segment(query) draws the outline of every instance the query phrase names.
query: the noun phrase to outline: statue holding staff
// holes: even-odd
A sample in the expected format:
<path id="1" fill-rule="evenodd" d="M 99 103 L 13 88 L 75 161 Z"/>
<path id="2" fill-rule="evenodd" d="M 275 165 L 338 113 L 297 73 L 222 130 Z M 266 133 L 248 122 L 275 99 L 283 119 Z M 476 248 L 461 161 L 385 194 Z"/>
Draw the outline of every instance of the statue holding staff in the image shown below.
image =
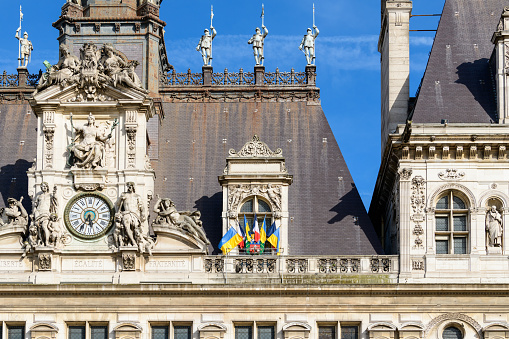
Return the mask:
<path id="1" fill-rule="evenodd" d="M 253 52 L 255 59 L 256 65 L 263 65 L 264 57 L 264 40 L 268 33 L 268 31 L 263 22 L 264 16 L 264 9 L 262 4 L 262 13 L 261 17 L 262 19 L 262 24 L 263 34 L 258 26 L 255 30 L 255 34 L 251 37 L 247 43 L 253 45 Z"/>
<path id="2" fill-rule="evenodd" d="M 211 22 L 210 29 L 212 33 L 210 35 L 209 29 L 205 29 L 203 34 L 196 48 L 196 50 L 201 52 L 204 66 L 210 66 L 212 58 L 212 41 L 217 34 L 217 33 L 212 24 L 213 15 L 213 9 L 211 5 Z"/>
<path id="3" fill-rule="evenodd" d="M 32 43 L 28 39 L 28 33 L 24 31 L 23 37 L 21 37 L 21 24 L 23 17 L 22 9 L 20 5 L 20 23 L 19 27 L 16 32 L 15 38 L 19 39 L 19 67 L 23 67 L 26 68 L 31 59 L 31 53 L 33 49 Z"/>
<path id="4" fill-rule="evenodd" d="M 303 38 L 299 47 L 299 49 L 303 51 L 306 56 L 307 65 L 311 65 L 315 64 L 315 39 L 319 34 L 319 30 L 315 24 L 314 13 L 315 13 L 314 4 L 313 5 L 313 27 L 314 31 L 310 28 L 307 29 L 307 34 Z"/>

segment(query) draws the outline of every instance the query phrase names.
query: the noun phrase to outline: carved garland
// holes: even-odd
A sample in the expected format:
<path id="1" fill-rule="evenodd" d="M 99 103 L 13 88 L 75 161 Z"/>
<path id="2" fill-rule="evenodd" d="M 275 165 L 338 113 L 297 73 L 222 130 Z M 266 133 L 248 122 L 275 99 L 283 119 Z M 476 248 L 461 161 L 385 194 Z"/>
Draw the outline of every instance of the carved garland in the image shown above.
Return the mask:
<path id="1" fill-rule="evenodd" d="M 132 126 L 128 126 L 130 127 L 126 127 L 127 139 L 127 168 L 135 168 L 136 166 L 136 138 L 137 128 Z"/>
<path id="2" fill-rule="evenodd" d="M 427 205 L 428 207 L 425 212 L 434 213 L 434 203 L 438 195 L 445 191 L 450 189 L 459 191 L 465 195 L 469 200 L 468 202 L 470 207 L 473 209 L 477 206 L 475 197 L 471 191 L 466 187 L 462 185 L 454 183 L 450 183 L 452 184 L 447 184 L 440 187 L 428 198 Z"/>
<path id="3" fill-rule="evenodd" d="M 465 172 L 461 172 L 456 169 L 446 169 L 445 172 L 440 172 L 438 175 L 441 180 L 458 180 L 462 179 L 465 175 Z"/>

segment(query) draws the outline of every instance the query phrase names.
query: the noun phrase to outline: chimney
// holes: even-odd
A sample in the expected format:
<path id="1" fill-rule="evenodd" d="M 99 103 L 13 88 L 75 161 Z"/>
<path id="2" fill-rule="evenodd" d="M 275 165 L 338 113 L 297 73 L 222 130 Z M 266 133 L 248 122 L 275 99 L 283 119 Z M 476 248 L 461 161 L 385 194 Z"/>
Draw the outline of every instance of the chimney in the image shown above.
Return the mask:
<path id="1" fill-rule="evenodd" d="M 408 0 L 382 0 L 382 25 L 378 45 L 378 49 L 381 54 L 381 143 L 382 155 L 389 134 L 394 132 L 398 124 L 405 124 L 408 112 L 409 90 L 409 24 L 412 8 L 412 1 Z"/>
<path id="2" fill-rule="evenodd" d="M 506 124 L 509 123 L 509 7 L 505 7 L 497 28 L 492 37 L 492 41 L 495 45 L 494 57 L 495 59 L 495 72 L 497 100 L 497 109 L 498 123 Z"/>

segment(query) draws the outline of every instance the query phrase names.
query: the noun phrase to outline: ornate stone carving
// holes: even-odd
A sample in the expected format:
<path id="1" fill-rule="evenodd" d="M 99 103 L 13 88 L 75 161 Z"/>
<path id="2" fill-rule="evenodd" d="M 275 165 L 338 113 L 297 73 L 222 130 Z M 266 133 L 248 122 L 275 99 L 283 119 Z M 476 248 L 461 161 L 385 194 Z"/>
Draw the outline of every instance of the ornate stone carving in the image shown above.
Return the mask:
<path id="1" fill-rule="evenodd" d="M 436 147 L 434 146 L 429 146 L 428 153 L 428 158 L 431 159 L 435 159 L 436 157 Z"/>
<path id="2" fill-rule="evenodd" d="M 483 159 L 486 160 L 490 159 L 491 157 L 491 146 L 487 145 L 485 147 L 484 145 Z"/>
<path id="3" fill-rule="evenodd" d="M 463 172 L 461 172 L 455 169 L 446 169 L 445 172 L 440 172 L 438 175 L 438 177 L 442 180 L 458 180 L 462 179 L 465 175 L 465 173 Z"/>
<path id="4" fill-rule="evenodd" d="M 411 200 L 411 205 L 414 213 L 422 213 L 425 205 L 425 179 L 421 176 L 417 176 L 412 179 L 411 191 L 412 189 Z"/>
<path id="5" fill-rule="evenodd" d="M 53 127 L 43 127 L 43 130 L 45 142 L 45 153 L 44 157 L 45 161 L 45 167 L 49 169 L 53 167 L 53 148 L 54 148 L 53 144 L 55 128 Z"/>
<path id="6" fill-rule="evenodd" d="M 435 328 L 439 324 L 445 321 L 450 320 L 457 320 L 462 321 L 468 324 L 474 328 L 477 333 L 478 338 L 483 338 L 482 327 L 477 321 L 470 317 L 464 314 L 460 313 L 446 313 L 448 314 L 443 314 L 435 318 L 427 324 L 423 338 L 428 338 L 429 332 Z"/>
<path id="7" fill-rule="evenodd" d="M 154 246 L 154 242 L 151 237 L 143 233 L 143 226 L 146 222 L 145 201 L 135 191 L 134 182 L 126 182 L 127 192 L 122 193 L 122 194 L 116 205 L 115 223 L 114 227 L 113 236 L 115 248 L 125 247 L 123 246 L 137 247 L 140 253 L 147 253 L 152 256 L 152 249 Z"/>
<path id="8" fill-rule="evenodd" d="M 318 262 L 318 266 L 320 273 L 336 273 L 337 271 L 338 262 L 337 259 L 319 259 Z"/>
<path id="9" fill-rule="evenodd" d="M 500 247 L 502 243 L 503 223 L 502 219 L 501 214 L 497 211 L 496 206 L 491 206 L 489 210 L 486 213 L 485 221 L 485 225 L 487 237 L 487 243 L 488 247 Z"/>
<path id="10" fill-rule="evenodd" d="M 218 259 L 206 258 L 205 261 L 205 272 L 208 273 L 222 273 L 224 270 L 224 260 L 222 259 Z"/>
<path id="11" fill-rule="evenodd" d="M 136 258 L 135 254 L 131 253 L 123 253 L 122 256 L 122 266 L 124 271 L 134 271 L 135 269 L 135 264 Z"/>
<path id="12" fill-rule="evenodd" d="M 406 168 L 402 168 L 398 173 L 400 176 L 401 180 L 409 180 L 412 174 L 412 169 Z"/>
<path id="13" fill-rule="evenodd" d="M 286 260 L 287 272 L 290 273 L 306 273 L 308 269 L 308 260 L 306 259 L 288 259 Z"/>
<path id="14" fill-rule="evenodd" d="M 472 159 L 477 159 L 477 146 L 471 146 L 470 149 L 470 153 L 469 158 Z"/>
<path id="15" fill-rule="evenodd" d="M 89 169 L 102 168 L 106 167 L 106 159 L 107 149 L 111 146 L 113 129 L 118 125 L 117 119 L 112 123 L 108 122 L 104 122 L 96 126 L 95 117 L 90 113 L 87 124 L 82 126 L 74 127 L 72 120 L 72 113 L 70 116 L 72 130 L 77 132 L 77 136 L 73 138 L 72 143 L 68 146 L 69 152 L 69 164 L 77 168 Z"/>
<path id="16" fill-rule="evenodd" d="M 416 146 L 415 156 L 415 160 L 421 160 L 422 158 L 422 146 Z"/>
<path id="17" fill-rule="evenodd" d="M 41 253 L 38 255 L 39 269 L 41 271 L 49 271 L 51 270 L 51 266 L 52 258 L 51 254 L 47 253 Z"/>
<path id="18" fill-rule="evenodd" d="M 8 207 L 0 208 L 0 227 L 22 227 L 26 229 L 28 222 L 28 214 L 26 210 L 22 205 L 23 197 L 21 197 L 19 201 L 14 198 L 7 198 Z"/>
<path id="19" fill-rule="evenodd" d="M 389 273 L 391 270 L 391 266 L 392 266 L 390 258 L 372 258 L 371 261 L 371 271 L 374 273 Z"/>
<path id="20" fill-rule="evenodd" d="M 408 146 L 404 146 L 402 149 L 402 159 L 409 159 L 410 151 L 409 147 Z"/>
<path id="21" fill-rule="evenodd" d="M 505 43 L 504 45 L 505 53 L 505 62 L 504 60 L 505 68 L 505 73 L 508 74 L 509 74 L 509 43 Z M 503 28 L 503 20 L 502 20 L 499 22 L 501 23 Z"/>
<path id="22" fill-rule="evenodd" d="M 254 135 L 253 140 L 245 144 L 239 152 L 237 152 L 233 149 L 229 149 L 229 156 L 234 157 L 282 157 L 282 149 L 278 148 L 275 152 L 271 151 L 269 147 L 265 143 L 261 141 L 257 135 Z"/>
<path id="23" fill-rule="evenodd" d="M 412 269 L 415 270 L 419 270 L 423 271 L 424 269 L 424 261 L 422 260 L 412 260 Z"/>
<path id="24" fill-rule="evenodd" d="M 457 146 L 456 149 L 456 158 L 457 160 L 462 159 L 463 159 L 463 146 Z"/>
<path id="25" fill-rule="evenodd" d="M 49 185 L 44 181 L 41 185 L 41 192 L 37 194 L 33 200 L 33 213 L 30 217 L 37 230 L 37 244 L 44 246 L 54 246 L 58 245 L 62 236 L 62 229 L 60 226 L 60 221 L 57 214 L 58 209 L 57 188 L 55 185 L 51 194 L 49 191 Z"/>
<path id="26" fill-rule="evenodd" d="M 126 127 L 127 139 L 127 168 L 135 168 L 136 166 L 136 138 L 137 128 L 132 126 L 128 126 Z"/>
<path id="27" fill-rule="evenodd" d="M 266 184 L 268 185 L 242 185 L 238 184 L 228 186 L 228 211 L 234 212 L 236 214 L 240 202 L 249 196 L 254 195 L 259 195 L 267 199 L 272 203 L 274 212 L 280 212 L 282 209 L 281 201 L 282 195 L 282 186 L 280 185 Z"/>
<path id="28" fill-rule="evenodd" d="M 161 198 L 157 195 L 158 200 L 156 202 L 153 211 L 158 214 L 152 223 L 152 226 L 161 226 L 176 230 L 186 235 L 189 235 L 209 246 L 210 242 L 203 228 L 203 224 L 200 219 L 201 215 L 201 211 L 177 211 L 177 210 L 172 200 L 168 198 Z"/>
<path id="29" fill-rule="evenodd" d="M 506 158 L 506 146 L 502 145 L 499 146 L 498 155 L 498 159 L 501 160 L 505 160 Z"/>
<path id="30" fill-rule="evenodd" d="M 442 159 L 449 159 L 450 157 L 450 150 L 449 146 L 443 146 L 442 153 Z"/>
<path id="31" fill-rule="evenodd" d="M 136 61 L 129 61 L 109 43 L 105 44 L 100 50 L 94 43 L 85 43 L 80 51 L 80 59 L 72 55 L 67 46 L 61 44 L 59 62 L 55 65 L 46 64 L 47 70 L 43 75 L 37 87 L 38 92 L 52 85 L 59 85 L 62 87 L 73 85 L 77 85 L 80 93 L 76 96 L 75 101 L 102 101 L 98 90 L 108 85 L 115 87 L 121 85 L 137 89 L 143 92 L 147 93 L 135 72 L 135 68 L 140 64 Z"/>

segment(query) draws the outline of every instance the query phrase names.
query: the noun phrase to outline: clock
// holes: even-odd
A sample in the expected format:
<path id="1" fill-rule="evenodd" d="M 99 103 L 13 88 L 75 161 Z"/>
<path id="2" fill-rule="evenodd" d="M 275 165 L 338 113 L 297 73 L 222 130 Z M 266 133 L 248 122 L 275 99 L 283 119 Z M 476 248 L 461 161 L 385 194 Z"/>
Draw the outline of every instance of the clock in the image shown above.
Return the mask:
<path id="1" fill-rule="evenodd" d="M 102 194 L 94 192 L 79 193 L 69 201 L 64 212 L 64 219 L 66 226 L 72 234 L 80 238 L 87 239 L 94 239 L 102 236 L 108 232 L 111 228 L 114 214 L 114 207 L 110 200 Z"/>

